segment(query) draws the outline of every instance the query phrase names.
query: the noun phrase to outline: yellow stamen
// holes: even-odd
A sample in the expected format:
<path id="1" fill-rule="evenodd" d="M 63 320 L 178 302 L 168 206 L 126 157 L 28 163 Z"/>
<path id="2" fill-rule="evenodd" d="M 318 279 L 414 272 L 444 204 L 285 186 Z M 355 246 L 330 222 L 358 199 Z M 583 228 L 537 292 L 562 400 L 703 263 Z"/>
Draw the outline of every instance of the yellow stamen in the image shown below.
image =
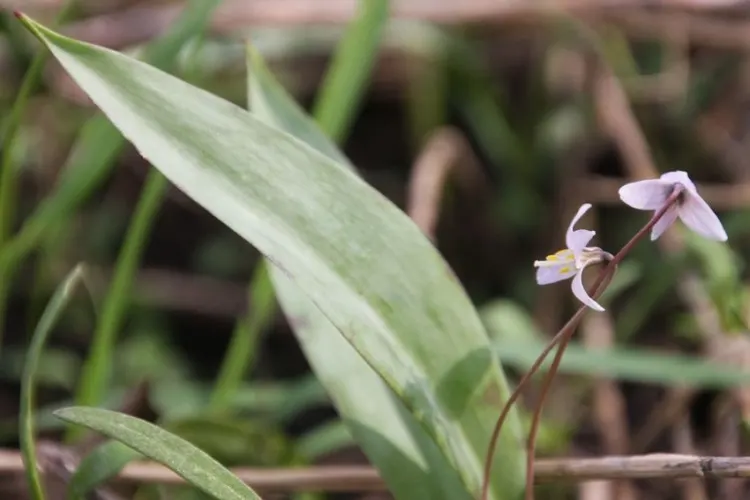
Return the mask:
<path id="1" fill-rule="evenodd" d="M 559 271 L 560 274 L 565 274 L 570 272 L 571 270 L 572 269 L 568 266 L 566 266 L 559 269 Z"/>
<path id="2" fill-rule="evenodd" d="M 572 252 L 568 249 L 565 249 L 558 251 L 553 254 L 546 256 L 546 260 L 552 262 L 558 262 L 562 260 L 569 260 L 573 258 Z"/>

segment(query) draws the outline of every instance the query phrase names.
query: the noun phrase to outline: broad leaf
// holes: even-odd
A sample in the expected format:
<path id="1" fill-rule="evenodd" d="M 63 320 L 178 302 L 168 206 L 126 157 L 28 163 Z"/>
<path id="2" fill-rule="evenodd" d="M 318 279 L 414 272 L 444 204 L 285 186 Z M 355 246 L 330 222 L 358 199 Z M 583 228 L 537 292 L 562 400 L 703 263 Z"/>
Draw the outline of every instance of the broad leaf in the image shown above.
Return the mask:
<path id="1" fill-rule="evenodd" d="M 259 496 L 221 464 L 199 449 L 186 441 L 146 421 L 114 411 L 82 407 L 71 407 L 56 411 L 55 415 L 62 420 L 81 425 L 104 434 L 125 444 L 144 455 L 164 465 L 196 487 L 220 500 L 260 500 Z"/>
<path id="2" fill-rule="evenodd" d="M 380 472 L 393 494 L 400 499 L 429 500 L 470 498 L 460 479 L 432 440 L 418 424 L 380 378 L 339 333 L 336 328 L 298 288 L 277 269 L 273 268 L 271 274 L 282 309 L 291 320 L 293 329 L 308 360 L 333 399 L 337 409 L 357 442 Z M 271 74 L 258 53 L 250 49 L 248 58 L 250 107 L 261 119 L 293 134 L 333 159 L 353 169 L 350 163 L 277 82 Z"/>
<path id="3" fill-rule="evenodd" d="M 427 430 L 474 493 L 479 490 L 487 442 L 500 405 L 508 398 L 508 388 L 496 357 L 472 303 L 441 256 L 407 216 L 348 169 L 291 136 L 265 124 L 241 108 L 122 54 L 62 37 L 24 18 L 24 22 L 51 50 L 56 58 L 141 154 L 163 172 L 170 181 L 257 248 L 305 294 L 397 394 Z M 494 470 L 493 497 L 514 498 L 521 494 L 524 471 L 518 418 L 514 413 L 500 443 Z"/>

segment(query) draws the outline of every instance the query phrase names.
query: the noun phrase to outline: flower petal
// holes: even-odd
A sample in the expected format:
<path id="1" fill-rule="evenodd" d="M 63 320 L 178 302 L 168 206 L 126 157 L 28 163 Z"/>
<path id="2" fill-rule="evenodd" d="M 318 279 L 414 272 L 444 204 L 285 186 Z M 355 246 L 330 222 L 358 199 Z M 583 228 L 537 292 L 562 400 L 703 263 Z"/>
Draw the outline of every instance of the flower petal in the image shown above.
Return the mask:
<path id="1" fill-rule="evenodd" d="M 727 235 L 718 217 L 704 200 L 696 193 L 687 193 L 678 209 L 679 215 L 684 224 L 697 233 L 707 238 L 720 241 L 727 241 Z"/>
<path id="2" fill-rule="evenodd" d="M 674 222 L 678 216 L 679 207 L 673 205 L 662 217 L 653 227 L 651 233 L 651 240 L 654 241 L 666 231 Z"/>
<path id="3" fill-rule="evenodd" d="M 536 275 L 536 280 L 538 285 L 545 285 L 568 279 L 576 274 L 575 262 L 569 261 L 567 262 L 562 262 L 558 264 L 538 267 Z"/>
<path id="4" fill-rule="evenodd" d="M 633 182 L 623 185 L 618 192 L 621 199 L 624 203 L 636 209 L 645 210 L 657 210 L 662 206 L 671 193 L 673 182 L 661 179 L 652 179 Z"/>
<path id="5" fill-rule="evenodd" d="M 605 311 L 605 309 L 592 298 L 589 295 L 585 289 L 582 279 L 584 269 L 585 271 L 586 265 L 574 276 L 571 287 L 573 294 L 585 305 L 590 308 L 600 312 Z"/>
<path id="6" fill-rule="evenodd" d="M 595 231 L 585 230 L 575 230 L 573 229 L 576 224 L 591 207 L 592 205 L 588 203 L 584 203 L 579 209 L 571 221 L 566 233 L 566 244 L 567 248 L 573 251 L 576 255 L 587 246 L 590 241 L 595 235 Z"/>
<path id="7" fill-rule="evenodd" d="M 682 184 L 689 192 L 697 194 L 697 190 L 694 184 L 690 179 L 687 173 L 683 171 L 671 171 L 673 172 L 668 172 L 661 175 L 660 179 L 668 182 L 673 185 L 677 183 Z"/>

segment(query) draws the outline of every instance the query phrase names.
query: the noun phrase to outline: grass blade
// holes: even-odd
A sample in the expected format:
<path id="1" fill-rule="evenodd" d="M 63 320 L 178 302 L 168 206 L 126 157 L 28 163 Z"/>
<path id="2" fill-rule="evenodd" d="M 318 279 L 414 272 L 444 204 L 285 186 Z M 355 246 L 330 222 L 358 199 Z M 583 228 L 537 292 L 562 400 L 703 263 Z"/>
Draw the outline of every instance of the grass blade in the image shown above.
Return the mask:
<path id="1" fill-rule="evenodd" d="M 186 441 L 146 421 L 117 412 L 100 409 L 80 407 L 71 407 L 56 411 L 55 415 L 62 420 L 84 426 L 121 442 L 145 456 L 166 466 L 195 487 L 220 500 L 261 500 L 257 494 L 218 462 L 202 451 Z"/>
<path id="2" fill-rule="evenodd" d="M 375 60 L 382 31 L 388 17 L 389 2 L 385 0 L 359 0 L 359 12 L 354 22 L 349 25 L 338 47 L 325 77 L 319 94 L 314 106 L 313 113 L 323 131 L 337 142 L 345 140 L 361 100 Z"/>
<path id="3" fill-rule="evenodd" d="M 74 292 L 83 275 L 83 268 L 80 264 L 70 273 L 57 289 L 47 306 L 34 332 L 27 354 L 21 382 L 21 399 L 19 429 L 20 442 L 26 474 L 32 496 L 36 500 L 44 500 L 44 494 L 37 465 L 34 432 L 34 417 L 36 374 L 41 356 L 47 340 L 51 332 Z"/>

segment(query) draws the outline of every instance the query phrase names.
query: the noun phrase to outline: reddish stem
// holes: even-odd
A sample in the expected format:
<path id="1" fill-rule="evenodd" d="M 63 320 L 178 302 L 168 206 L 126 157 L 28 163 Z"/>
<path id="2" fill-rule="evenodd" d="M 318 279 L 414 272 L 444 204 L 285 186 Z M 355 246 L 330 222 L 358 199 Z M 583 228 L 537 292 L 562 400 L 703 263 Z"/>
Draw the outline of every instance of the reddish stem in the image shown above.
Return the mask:
<path id="1" fill-rule="evenodd" d="M 504 423 L 511 408 L 530 379 L 539 369 L 546 358 L 559 342 L 560 346 L 544 380 L 540 400 L 533 416 L 528 443 L 525 500 L 533 500 L 534 458 L 534 452 L 541 412 L 546 395 L 557 372 L 565 349 L 571 337 L 587 309 L 583 305 L 552 339 L 519 382 L 502 409 L 500 415 L 492 432 L 485 462 L 484 475 L 480 500 L 488 500 L 490 478 L 495 449 Z M 596 298 L 603 292 L 606 287 L 604 280 L 613 275 L 617 266 L 632 249 L 654 226 L 678 200 L 684 188 L 678 184 L 674 188 L 662 207 L 654 214 L 647 224 L 636 233 L 620 250 L 600 273 L 591 288 L 590 296 Z"/>

